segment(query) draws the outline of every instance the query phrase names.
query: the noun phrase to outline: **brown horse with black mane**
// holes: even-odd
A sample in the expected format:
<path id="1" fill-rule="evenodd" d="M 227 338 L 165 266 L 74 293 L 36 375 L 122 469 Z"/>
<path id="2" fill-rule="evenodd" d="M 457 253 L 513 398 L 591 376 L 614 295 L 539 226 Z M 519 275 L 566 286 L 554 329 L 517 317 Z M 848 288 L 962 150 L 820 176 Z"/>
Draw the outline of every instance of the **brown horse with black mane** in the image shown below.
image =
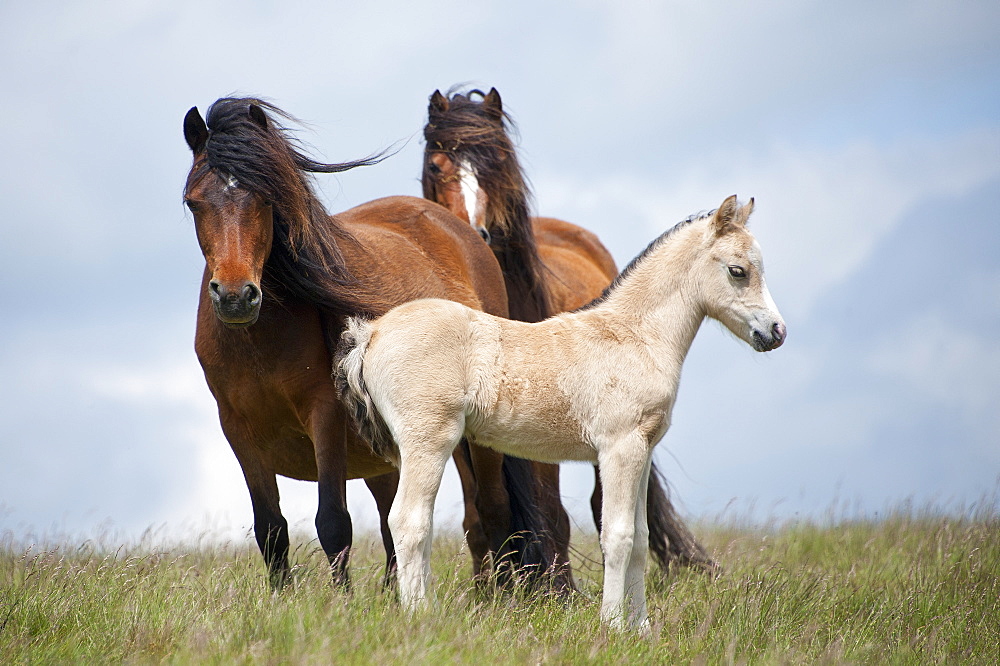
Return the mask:
<path id="1" fill-rule="evenodd" d="M 509 135 L 516 125 L 503 109 L 499 93 L 493 87 L 487 95 L 476 89 L 463 94 L 452 90 L 446 96 L 437 91 L 431 96 L 424 134 L 426 143 L 422 181 L 424 197 L 442 204 L 477 230 L 492 248 L 505 276 L 511 319 L 536 323 L 554 314 L 576 310 L 599 298 L 618 273 L 614 260 L 596 235 L 571 223 L 552 218 L 530 217 L 530 191 Z M 664 484 L 654 462 L 650 476 L 648 492 L 649 542 L 656 559 L 665 571 L 671 561 L 712 572 L 718 568 L 678 516 L 666 492 Z M 538 474 L 544 479 L 542 502 L 552 522 L 561 561 L 568 557 L 569 521 L 559 497 L 558 466 L 535 463 Z M 601 530 L 601 480 L 595 469 L 595 488 L 591 501 L 595 524 Z"/>
<path id="2" fill-rule="evenodd" d="M 470 227 L 436 204 L 413 197 L 385 197 L 330 217 L 314 193 L 309 174 L 338 172 L 379 161 L 380 156 L 339 164 L 316 163 L 300 150 L 283 122 L 295 120 L 274 106 L 255 98 L 222 98 L 209 107 L 206 124 L 195 107 L 184 117 L 184 135 L 194 157 L 183 199 L 194 215 L 196 232 L 206 262 L 198 311 L 195 349 L 218 407 L 222 428 L 242 468 L 251 497 L 255 535 L 275 587 L 282 587 L 290 576 L 288 527 L 280 509 L 276 475 L 318 482 L 319 495 L 316 528 L 336 581 L 347 584 L 352 527 L 346 504 L 346 480 L 363 477 L 377 500 L 387 555 L 387 583 L 393 578 L 394 557 L 386 520 L 398 479 L 395 469 L 358 438 L 337 396 L 331 376 L 331 352 L 347 315 L 376 316 L 401 303 L 433 295 L 501 316 L 508 315 L 502 275 L 492 255 Z M 474 501 L 478 516 L 465 519 L 476 571 L 487 556 L 540 569 L 552 562 L 534 502 L 530 464 L 473 446 L 456 459 L 465 483 L 475 485 Z"/>

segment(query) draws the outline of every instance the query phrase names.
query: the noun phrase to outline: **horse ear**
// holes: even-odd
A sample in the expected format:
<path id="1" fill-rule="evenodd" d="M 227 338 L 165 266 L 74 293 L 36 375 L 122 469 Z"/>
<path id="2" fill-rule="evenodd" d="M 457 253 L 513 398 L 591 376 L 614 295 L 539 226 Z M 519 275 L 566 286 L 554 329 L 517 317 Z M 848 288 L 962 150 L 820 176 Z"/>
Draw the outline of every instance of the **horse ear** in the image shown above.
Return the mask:
<path id="1" fill-rule="evenodd" d="M 429 102 L 429 114 L 437 114 L 444 113 L 448 110 L 449 104 L 448 100 L 439 90 L 435 90 L 431 96 Z"/>
<path id="2" fill-rule="evenodd" d="M 261 107 L 256 104 L 250 103 L 248 111 L 249 117 L 259 126 L 263 129 L 267 130 L 268 123 L 267 116 Z"/>
<path id="3" fill-rule="evenodd" d="M 739 209 L 737 222 L 742 226 L 746 226 L 749 218 L 754 209 L 754 198 L 751 197 L 747 204 L 746 204 Z"/>
<path id="4" fill-rule="evenodd" d="M 736 195 L 730 195 L 720 206 L 717 210 L 713 218 L 712 227 L 717 235 L 722 235 L 737 224 L 737 217 L 739 210 Z"/>
<path id="5" fill-rule="evenodd" d="M 198 107 L 192 107 L 185 116 L 183 126 L 185 139 L 192 152 L 196 154 L 201 152 L 204 148 L 208 138 L 208 129 L 197 108 Z"/>
<path id="6" fill-rule="evenodd" d="M 485 109 L 489 111 L 494 115 L 499 118 L 503 116 L 502 101 L 499 93 L 495 87 L 492 87 L 489 93 L 483 98 L 483 105 Z"/>

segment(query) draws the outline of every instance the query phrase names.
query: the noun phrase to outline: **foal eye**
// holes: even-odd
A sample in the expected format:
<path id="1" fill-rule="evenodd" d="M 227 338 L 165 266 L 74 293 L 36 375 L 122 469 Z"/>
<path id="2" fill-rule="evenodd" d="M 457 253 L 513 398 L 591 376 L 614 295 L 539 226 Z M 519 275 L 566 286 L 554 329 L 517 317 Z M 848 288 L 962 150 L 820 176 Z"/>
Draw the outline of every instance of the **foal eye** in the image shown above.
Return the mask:
<path id="1" fill-rule="evenodd" d="M 742 279 L 746 277 L 746 273 L 745 269 L 739 266 L 735 265 L 730 265 L 728 268 L 729 274 L 734 278 L 738 279 Z"/>

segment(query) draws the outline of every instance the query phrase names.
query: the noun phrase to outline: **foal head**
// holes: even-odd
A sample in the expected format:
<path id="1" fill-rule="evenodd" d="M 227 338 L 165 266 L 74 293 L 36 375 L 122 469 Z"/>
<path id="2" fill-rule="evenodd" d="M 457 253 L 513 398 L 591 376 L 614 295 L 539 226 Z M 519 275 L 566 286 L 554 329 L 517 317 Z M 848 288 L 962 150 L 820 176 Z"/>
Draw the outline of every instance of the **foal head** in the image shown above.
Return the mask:
<path id="1" fill-rule="evenodd" d="M 444 205 L 454 214 L 472 225 L 489 244 L 491 237 L 510 234 L 513 226 L 529 224 L 527 200 L 529 193 L 508 131 L 514 125 L 503 109 L 499 93 L 493 87 L 488 94 L 475 89 L 465 94 L 451 93 L 449 98 L 436 90 L 430 99 L 427 124 L 424 130 L 426 143 L 422 181 L 424 197 Z"/>
<path id="2" fill-rule="evenodd" d="M 704 231 L 702 260 L 697 263 L 697 273 L 707 314 L 723 323 L 731 332 L 749 344 L 757 351 L 768 351 L 779 347 L 786 338 L 786 326 L 766 286 L 760 245 L 745 226 L 754 206 L 753 198 L 745 205 L 739 206 L 735 195 L 726 199 L 717 211 L 712 214 Z"/>
<path id="3" fill-rule="evenodd" d="M 295 141 L 278 121 L 295 119 L 271 104 L 255 98 L 220 98 L 208 109 L 207 124 L 194 106 L 184 118 L 184 136 L 195 158 L 184 190 L 184 200 L 194 215 L 197 235 L 209 272 L 208 295 L 220 320 L 231 328 L 252 325 L 259 316 L 266 281 L 308 301 L 335 306 L 331 295 L 350 280 L 336 242 L 347 234 L 331 222 L 313 190 L 307 172 L 338 172 L 379 161 L 380 155 L 340 164 L 326 164 L 314 161 L 299 150 Z"/>

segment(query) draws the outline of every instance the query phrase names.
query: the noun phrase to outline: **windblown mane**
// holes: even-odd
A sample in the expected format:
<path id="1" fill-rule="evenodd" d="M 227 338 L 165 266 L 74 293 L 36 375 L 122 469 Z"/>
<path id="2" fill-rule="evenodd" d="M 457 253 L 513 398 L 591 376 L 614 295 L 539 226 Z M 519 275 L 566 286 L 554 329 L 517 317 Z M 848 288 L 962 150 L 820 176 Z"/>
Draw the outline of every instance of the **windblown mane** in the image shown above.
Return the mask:
<path id="1" fill-rule="evenodd" d="M 617 289 L 636 269 L 643 261 L 660 247 L 679 230 L 696 221 L 710 217 L 717 211 L 713 210 L 691 215 L 664 232 L 649 243 L 647 247 L 634 258 L 618 275 L 609 286 L 605 288 L 601 295 L 589 303 L 577 309 L 578 312 L 595 307 L 605 302 L 611 293 Z"/>
<path id="2" fill-rule="evenodd" d="M 437 180 L 429 170 L 429 156 L 437 151 L 447 153 L 454 159 L 468 160 L 480 185 L 487 194 L 488 202 L 486 214 L 491 246 L 503 271 L 507 288 L 511 319 L 532 322 L 547 318 L 552 313 L 545 283 L 545 268 L 539 257 L 530 216 L 530 188 L 519 163 L 510 136 L 516 133 L 516 125 L 507 113 L 484 102 L 487 96 L 480 89 L 461 93 L 452 89 L 447 92 L 448 101 L 447 108 L 442 110 L 431 105 L 428 122 L 424 129 L 426 142 L 424 166 L 421 179 L 424 197 L 434 200 Z"/>
<path id="3" fill-rule="evenodd" d="M 234 178 L 239 186 L 260 196 L 272 205 L 274 230 L 272 249 L 264 269 L 264 287 L 272 291 L 277 288 L 293 296 L 326 308 L 338 314 L 357 313 L 375 314 L 353 293 L 354 279 L 344 264 L 339 243 L 353 241 L 353 237 L 332 220 L 315 194 L 309 173 L 335 173 L 380 162 L 384 154 L 377 154 L 350 162 L 329 164 L 316 161 L 307 156 L 284 122 L 298 123 L 295 118 L 270 103 L 256 98 L 220 98 L 208 110 L 206 121 L 209 132 L 206 148 L 206 161 L 189 176 L 189 184 L 202 177 L 210 170 L 224 179 Z M 255 120 L 250 112 L 251 105 L 259 108 L 267 122 Z"/>

